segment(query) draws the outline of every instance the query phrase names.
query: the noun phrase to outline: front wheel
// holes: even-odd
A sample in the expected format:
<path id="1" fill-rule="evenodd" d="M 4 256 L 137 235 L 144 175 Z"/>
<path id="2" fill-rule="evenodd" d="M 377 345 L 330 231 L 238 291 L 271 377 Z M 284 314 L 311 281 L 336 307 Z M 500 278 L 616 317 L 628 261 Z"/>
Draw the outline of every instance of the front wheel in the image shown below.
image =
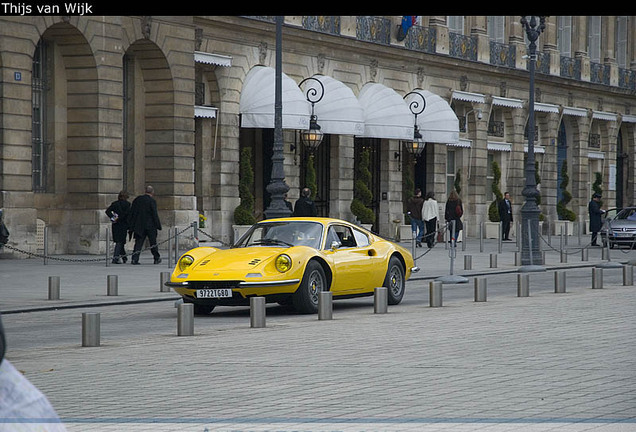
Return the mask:
<path id="1" fill-rule="evenodd" d="M 395 257 L 391 257 L 383 286 L 388 289 L 388 305 L 396 305 L 400 303 L 405 293 L 405 273 L 404 268 L 399 259 Z"/>
<path id="2" fill-rule="evenodd" d="M 293 304 L 296 310 L 301 313 L 317 313 L 318 309 L 318 302 L 320 291 L 328 291 L 327 280 L 323 268 L 317 261 L 310 261 L 307 266 L 300 285 L 293 297 Z"/>
<path id="3" fill-rule="evenodd" d="M 215 307 L 215 305 L 203 304 L 196 303 L 184 297 L 183 300 L 186 303 L 192 303 L 194 306 L 194 314 L 197 315 L 208 315 L 212 312 Z"/>

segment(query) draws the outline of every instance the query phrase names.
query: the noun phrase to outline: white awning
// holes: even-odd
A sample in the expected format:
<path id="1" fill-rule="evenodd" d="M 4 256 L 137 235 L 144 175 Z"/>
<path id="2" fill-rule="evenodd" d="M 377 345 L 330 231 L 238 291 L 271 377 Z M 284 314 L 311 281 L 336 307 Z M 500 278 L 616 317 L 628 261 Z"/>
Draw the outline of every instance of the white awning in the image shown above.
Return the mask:
<path id="1" fill-rule="evenodd" d="M 500 142 L 487 142 L 487 150 L 492 151 L 499 151 L 508 152 L 512 150 L 512 144 L 508 143 Z"/>
<path id="2" fill-rule="evenodd" d="M 597 111 L 593 111 L 593 119 L 603 120 L 610 121 L 617 121 L 618 117 L 617 114 L 605 112 Z"/>
<path id="3" fill-rule="evenodd" d="M 195 118 L 216 118 L 218 109 L 216 107 L 200 106 L 196 106 L 194 107 L 195 111 Z"/>
<path id="4" fill-rule="evenodd" d="M 493 105 L 497 106 L 501 106 L 509 108 L 523 108 L 523 101 L 519 99 L 506 98 L 497 96 L 492 96 L 492 99 Z"/>
<path id="5" fill-rule="evenodd" d="M 365 127 L 361 137 L 394 139 L 405 140 L 412 140 L 414 133 L 414 117 L 403 98 L 395 91 L 381 84 L 375 83 L 369 83 L 364 85 L 359 94 L 358 99 L 364 111 Z"/>
<path id="6" fill-rule="evenodd" d="M 314 112 L 322 132 L 328 134 L 351 135 L 360 135 L 364 133 L 365 120 L 363 108 L 351 89 L 341 82 L 331 77 L 322 75 L 316 75 L 306 81 L 302 84 L 302 89 L 305 95 L 313 89 L 317 92 L 316 98 L 320 97 L 320 85 L 314 80 L 319 80 L 324 85 L 324 93 L 321 100 L 314 104 Z M 315 100 L 311 96 L 309 100 Z"/>
<path id="7" fill-rule="evenodd" d="M 275 78 L 275 69 L 270 67 L 256 66 L 249 71 L 246 78 L 241 92 L 239 110 L 241 117 L 241 127 L 252 128 L 274 128 Z M 283 129 L 308 129 L 311 109 L 310 104 L 296 82 L 281 72 L 282 124 Z"/>
<path id="8" fill-rule="evenodd" d="M 427 90 L 417 89 L 413 91 L 424 97 L 426 104 L 424 111 L 418 115 L 417 120 L 419 131 L 422 135 L 423 141 L 427 142 L 449 144 L 457 144 L 459 141 L 459 121 L 455 113 L 447 102 L 438 95 Z M 417 103 L 420 102 L 419 97 L 414 95 L 410 95 L 405 98 L 407 105 L 411 102 Z"/>
<path id="9" fill-rule="evenodd" d="M 481 94 L 454 90 L 452 95 L 452 99 L 458 100 L 466 102 L 479 103 L 485 103 L 486 99 L 485 95 Z"/>
<path id="10" fill-rule="evenodd" d="M 563 115 L 568 115 L 572 116 L 585 117 L 589 114 L 588 113 L 587 109 L 581 108 L 568 107 L 564 107 L 563 110 Z"/>
<path id="11" fill-rule="evenodd" d="M 211 64 L 221 66 L 230 67 L 232 64 L 232 57 L 218 54 L 195 51 L 194 54 L 194 58 L 196 63 Z"/>

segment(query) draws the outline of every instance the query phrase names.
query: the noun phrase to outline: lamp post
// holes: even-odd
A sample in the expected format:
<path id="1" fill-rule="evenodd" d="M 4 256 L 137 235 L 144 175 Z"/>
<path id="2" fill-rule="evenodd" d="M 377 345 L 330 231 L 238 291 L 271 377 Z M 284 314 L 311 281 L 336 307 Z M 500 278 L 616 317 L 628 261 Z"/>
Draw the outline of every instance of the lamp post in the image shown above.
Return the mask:
<path id="1" fill-rule="evenodd" d="M 536 57 L 536 42 L 540 34 L 545 28 L 545 16 L 522 16 L 520 21 L 523 26 L 529 41 L 529 109 L 528 132 L 528 150 L 525 167 L 525 186 L 522 193 L 525 198 L 525 202 L 521 210 L 522 221 L 521 225 L 522 245 L 521 262 L 522 266 L 520 271 L 540 271 L 545 270 L 539 242 L 539 218 L 540 210 L 536 201 L 539 192 L 536 186 L 534 144 L 535 125 L 534 104 L 534 81 Z"/>
<path id="2" fill-rule="evenodd" d="M 301 133 L 301 141 L 313 151 L 319 146 L 323 138 L 323 133 L 317 121 L 317 117 L 314 113 L 314 104 L 321 101 L 324 95 L 324 86 L 321 81 L 314 77 L 310 77 L 303 80 L 299 85 L 300 88 L 305 82 L 310 80 L 315 81 L 319 86 L 311 86 L 306 90 L 305 95 L 306 99 L 311 103 L 311 108 L 310 125 L 308 130 L 303 130 Z"/>
<path id="3" fill-rule="evenodd" d="M 408 104 L 409 109 L 414 115 L 414 137 L 412 141 L 405 141 L 406 146 L 408 151 L 415 157 L 422 153 L 426 144 L 423 140 L 417 124 L 417 116 L 425 110 L 426 106 L 426 101 L 424 97 L 421 93 L 413 91 L 408 93 L 404 97 L 405 101 L 408 96 L 415 95 L 419 96 L 421 98 L 421 102 L 415 99 L 411 100 Z"/>
<path id="4" fill-rule="evenodd" d="M 289 190 L 289 186 L 285 183 L 284 168 L 283 140 L 282 127 L 282 26 L 283 16 L 276 16 L 276 52 L 275 75 L 275 92 L 274 115 L 274 136 L 271 179 L 266 189 L 271 195 L 270 203 L 268 207 L 265 211 L 266 218 L 289 217 L 291 213 L 284 200 L 285 195 Z"/>

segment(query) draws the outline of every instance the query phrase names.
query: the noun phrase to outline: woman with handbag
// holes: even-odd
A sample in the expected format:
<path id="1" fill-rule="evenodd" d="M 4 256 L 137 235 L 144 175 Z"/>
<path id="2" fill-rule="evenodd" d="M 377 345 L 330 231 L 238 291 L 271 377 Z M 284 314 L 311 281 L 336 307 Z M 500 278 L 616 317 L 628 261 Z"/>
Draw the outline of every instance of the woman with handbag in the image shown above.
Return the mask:
<path id="1" fill-rule="evenodd" d="M 445 206 L 445 217 L 451 237 L 451 241 L 454 246 L 459 236 L 459 232 L 463 229 L 463 225 L 461 219 L 463 215 L 463 204 L 456 191 L 454 189 L 450 194 Z M 455 231 L 451 233 L 452 229 L 453 221 L 455 222 Z"/>
<path id="2" fill-rule="evenodd" d="M 128 228 L 127 220 L 131 205 L 128 201 L 128 194 L 123 190 L 119 192 L 117 201 L 112 202 L 105 212 L 111 221 L 112 223 L 112 239 L 115 245 L 112 261 L 113 264 L 120 264 L 120 257 L 124 264 L 127 260 L 125 249 L 126 235 Z"/>

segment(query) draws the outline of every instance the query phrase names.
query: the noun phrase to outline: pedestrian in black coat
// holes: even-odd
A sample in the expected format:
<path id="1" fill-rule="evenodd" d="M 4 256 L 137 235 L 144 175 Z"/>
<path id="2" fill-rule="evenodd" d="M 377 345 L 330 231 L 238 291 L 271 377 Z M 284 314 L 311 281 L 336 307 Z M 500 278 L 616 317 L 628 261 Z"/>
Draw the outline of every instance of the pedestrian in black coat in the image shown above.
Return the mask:
<path id="1" fill-rule="evenodd" d="M 602 222 L 601 215 L 605 213 L 600 207 L 600 203 L 601 195 L 596 193 L 595 192 L 592 199 L 589 203 L 588 207 L 590 223 L 589 221 L 589 227 L 591 234 L 591 246 L 597 246 L 597 236 L 602 227 Z"/>
<path id="2" fill-rule="evenodd" d="M 293 216 L 310 217 L 315 217 L 317 214 L 317 210 L 315 204 L 311 198 L 311 190 L 308 188 L 303 188 L 301 192 L 301 197 L 296 201 Z"/>
<path id="3" fill-rule="evenodd" d="M 137 196 L 132 204 L 129 219 L 129 231 L 133 232 L 135 240 L 134 250 L 130 264 L 139 264 L 139 256 L 146 238 L 148 238 L 154 260 L 154 264 L 159 264 L 161 260 L 156 241 L 157 235 L 157 231 L 162 229 L 157 210 L 157 206 L 154 197 L 154 188 L 151 186 L 147 186 L 144 195 Z"/>
<path id="4" fill-rule="evenodd" d="M 458 238 L 460 231 L 463 230 L 463 224 L 461 218 L 463 215 L 463 204 L 456 191 L 452 190 L 445 205 L 445 219 L 448 225 L 448 229 L 451 237 L 450 243 L 451 241 L 454 246 Z M 452 222 L 455 221 L 455 231 L 452 233 Z"/>
<path id="5" fill-rule="evenodd" d="M 127 258 L 125 250 L 126 236 L 128 229 L 128 217 L 131 205 L 128 201 L 129 195 L 123 190 L 119 192 L 117 201 L 112 202 L 105 212 L 112 222 L 112 239 L 115 244 L 115 249 L 113 254 L 112 263 L 119 264 L 121 259 L 126 264 Z"/>
<path id="6" fill-rule="evenodd" d="M 504 197 L 499 203 L 499 213 L 500 219 L 502 223 L 502 240 L 509 241 L 509 235 L 511 224 L 513 220 L 512 207 L 509 192 L 505 192 Z"/>

